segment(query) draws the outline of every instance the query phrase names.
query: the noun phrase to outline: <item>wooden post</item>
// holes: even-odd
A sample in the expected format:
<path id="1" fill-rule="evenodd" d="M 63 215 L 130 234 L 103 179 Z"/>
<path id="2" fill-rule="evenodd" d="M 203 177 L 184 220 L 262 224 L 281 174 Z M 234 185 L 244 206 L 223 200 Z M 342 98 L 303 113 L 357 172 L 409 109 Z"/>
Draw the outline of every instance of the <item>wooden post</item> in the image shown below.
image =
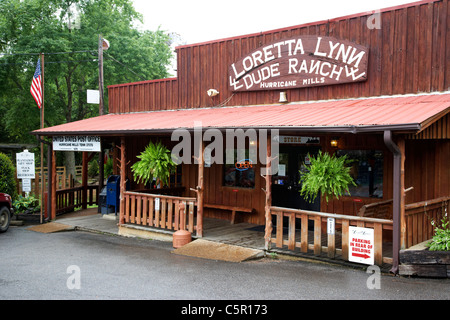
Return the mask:
<path id="1" fill-rule="evenodd" d="M 56 193 L 57 185 L 56 187 L 57 182 L 56 165 L 56 153 L 54 150 L 52 156 L 51 180 L 48 181 L 53 185 L 51 192 L 51 211 L 50 220 L 55 220 L 56 218 Z"/>
<path id="2" fill-rule="evenodd" d="M 271 135 L 268 135 L 267 140 L 266 166 L 265 185 L 265 217 L 266 221 L 265 230 L 265 250 L 270 250 L 271 244 L 271 235 L 273 226 L 272 225 L 272 219 L 270 209 L 272 201 L 271 190 L 272 177 L 271 172 L 272 174 L 272 167 L 271 169 L 272 164 L 271 151 Z M 277 239 L 278 241 L 278 236 Z"/>
<path id="3" fill-rule="evenodd" d="M 197 236 L 202 237 L 203 235 L 203 217 L 204 195 L 204 143 L 202 139 L 199 145 L 198 169 L 198 175 L 197 198 Z"/>
<path id="4" fill-rule="evenodd" d="M 125 137 L 121 137 L 121 144 L 120 148 L 121 152 L 120 169 L 120 204 L 119 211 L 120 209 L 119 218 L 119 225 L 123 224 L 125 223 L 124 218 L 124 208 L 125 210 L 124 201 L 124 195 L 126 183 L 126 152 L 125 141 Z"/>
<path id="5" fill-rule="evenodd" d="M 88 153 L 83 151 L 82 156 L 82 204 L 82 210 L 87 209 L 87 195 L 88 175 Z"/>

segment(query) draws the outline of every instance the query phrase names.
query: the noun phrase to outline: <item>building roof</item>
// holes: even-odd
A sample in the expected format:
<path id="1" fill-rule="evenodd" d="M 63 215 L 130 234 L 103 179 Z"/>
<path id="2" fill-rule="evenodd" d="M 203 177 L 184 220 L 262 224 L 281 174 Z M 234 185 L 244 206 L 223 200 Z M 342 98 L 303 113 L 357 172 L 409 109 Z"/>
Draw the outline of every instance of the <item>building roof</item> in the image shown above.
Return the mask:
<path id="1" fill-rule="evenodd" d="M 411 95 L 354 99 L 318 101 L 303 103 L 294 103 L 274 105 L 243 106 L 229 107 L 184 109 L 136 113 L 110 114 L 36 130 L 31 133 L 38 135 L 50 136 L 57 135 L 124 135 L 139 134 L 168 133 L 180 128 L 191 130 L 200 125 L 203 129 L 214 128 L 222 129 L 231 128 L 274 128 L 282 130 L 293 130 L 305 132 L 380 132 L 386 130 L 408 132 L 419 132 L 446 114 L 450 111 L 450 93 L 436 94 Z"/>

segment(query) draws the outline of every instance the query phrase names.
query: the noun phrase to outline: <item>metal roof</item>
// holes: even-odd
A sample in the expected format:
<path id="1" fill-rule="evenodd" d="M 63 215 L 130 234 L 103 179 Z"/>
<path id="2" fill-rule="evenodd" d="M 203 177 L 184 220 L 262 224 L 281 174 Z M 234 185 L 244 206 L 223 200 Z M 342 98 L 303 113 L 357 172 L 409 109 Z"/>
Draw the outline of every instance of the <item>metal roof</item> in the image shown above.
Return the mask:
<path id="1" fill-rule="evenodd" d="M 229 128 L 276 128 L 282 130 L 290 130 L 321 132 L 380 132 L 386 130 L 416 132 L 423 129 L 450 111 L 450 92 L 441 94 L 426 94 L 355 99 L 318 101 L 313 102 L 271 105 L 245 106 L 210 108 L 200 108 L 117 114 L 110 114 L 64 124 L 33 131 L 32 134 L 49 136 L 58 135 L 119 135 L 169 132 L 181 128 L 191 130 L 195 127 L 224 129 Z"/>

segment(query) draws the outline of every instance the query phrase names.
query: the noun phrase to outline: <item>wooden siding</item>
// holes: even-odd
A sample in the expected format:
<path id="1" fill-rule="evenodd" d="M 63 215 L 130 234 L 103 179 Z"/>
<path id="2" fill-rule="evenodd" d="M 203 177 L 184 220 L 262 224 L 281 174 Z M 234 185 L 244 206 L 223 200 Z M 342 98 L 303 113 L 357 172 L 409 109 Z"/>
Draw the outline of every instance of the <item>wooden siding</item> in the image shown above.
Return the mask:
<path id="1" fill-rule="evenodd" d="M 450 150 L 450 140 L 406 140 L 405 175 L 405 189 L 412 187 L 415 188 L 407 192 L 405 200 L 406 204 L 429 200 L 450 195 L 450 172 L 449 168 Z"/>
<path id="2" fill-rule="evenodd" d="M 387 95 L 442 91 L 448 90 L 450 86 L 450 25 L 448 0 L 441 1 L 425 1 L 397 7 L 381 12 L 381 29 L 369 29 L 366 24 L 371 12 L 256 34 L 178 47 L 177 52 L 177 65 L 178 78 L 109 87 L 110 96 L 109 100 L 110 112 L 124 112 L 165 109 L 210 107 L 224 104 L 233 105 L 269 104 L 278 102 L 279 91 L 246 92 L 232 93 L 228 87 L 228 69 L 229 65 L 252 50 L 273 41 L 301 35 L 319 35 L 348 40 L 369 47 L 368 80 L 364 82 L 318 87 L 287 90 L 288 101 L 297 101 L 320 100 Z M 212 88 L 217 89 L 221 94 L 210 98 L 205 92 Z"/>
<path id="3" fill-rule="evenodd" d="M 117 113 L 136 112 L 175 109 L 178 104 L 178 86 L 176 78 L 169 78 L 171 79 L 155 80 L 138 82 L 130 84 L 116 85 L 108 87 L 109 103 L 109 113 Z"/>
<path id="4" fill-rule="evenodd" d="M 407 136 L 407 139 L 450 139 L 450 114 L 448 114 L 441 118 L 424 129 L 416 134 L 411 134 Z"/>

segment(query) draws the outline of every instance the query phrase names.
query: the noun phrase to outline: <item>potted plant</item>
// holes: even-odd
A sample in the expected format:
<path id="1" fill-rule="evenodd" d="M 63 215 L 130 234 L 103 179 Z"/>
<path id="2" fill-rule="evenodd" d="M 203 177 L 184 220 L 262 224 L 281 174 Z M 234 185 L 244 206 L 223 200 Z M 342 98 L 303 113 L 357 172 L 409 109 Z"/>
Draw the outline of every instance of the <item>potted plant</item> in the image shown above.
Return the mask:
<path id="1" fill-rule="evenodd" d="M 177 164 L 172 159 L 170 150 L 165 147 L 161 142 L 154 143 L 150 142 L 143 152 L 136 158 L 141 159 L 131 166 L 134 175 L 134 179 L 137 183 L 141 182 L 145 184 L 149 181 L 156 179 L 156 185 L 161 186 L 169 184 L 170 174 L 175 172 Z"/>
<path id="2" fill-rule="evenodd" d="M 350 174 L 350 169 L 347 165 L 349 162 L 345 156 L 337 157 L 333 154 L 331 157 L 328 153 L 322 153 L 320 150 L 316 157 L 310 157 L 310 165 L 305 165 L 306 169 L 305 171 L 300 171 L 300 182 L 302 186 L 300 192 L 300 193 L 308 202 L 313 202 L 318 195 L 324 196 L 327 202 L 328 202 L 330 196 L 335 196 L 338 198 L 346 193 L 350 194 L 348 187 L 351 184 L 356 185 Z"/>

